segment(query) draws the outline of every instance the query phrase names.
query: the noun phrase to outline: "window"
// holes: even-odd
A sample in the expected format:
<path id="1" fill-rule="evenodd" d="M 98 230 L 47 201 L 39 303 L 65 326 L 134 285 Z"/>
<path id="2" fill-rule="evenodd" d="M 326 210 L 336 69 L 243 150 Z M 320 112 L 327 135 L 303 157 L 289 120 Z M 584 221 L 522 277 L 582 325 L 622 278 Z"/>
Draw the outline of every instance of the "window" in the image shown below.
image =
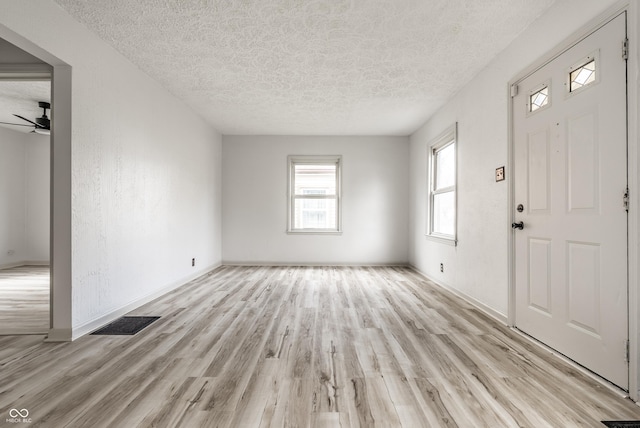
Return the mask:
<path id="1" fill-rule="evenodd" d="M 549 100 L 549 88 L 546 86 L 541 89 L 537 91 L 530 95 L 529 100 L 529 112 L 533 112 L 547 105 Z"/>
<path id="2" fill-rule="evenodd" d="M 586 86 L 596 81 L 596 63 L 594 58 L 587 63 L 571 71 L 569 76 L 570 84 L 570 92 L 573 92 Z"/>
<path id="3" fill-rule="evenodd" d="M 289 168 L 288 233 L 341 233 L 340 202 L 341 156 L 289 156 L 288 161 Z"/>
<path id="4" fill-rule="evenodd" d="M 456 211 L 457 207 L 456 188 L 456 153 L 457 149 L 456 136 L 456 126 L 454 125 L 429 145 L 430 172 L 429 201 L 429 218 L 427 228 L 427 235 L 434 238 L 455 244 L 456 238 Z"/>
<path id="5" fill-rule="evenodd" d="M 537 113 L 551 106 L 551 81 L 550 79 L 545 82 L 535 87 L 531 90 L 529 92 L 527 104 L 527 114 L 528 116 L 532 114 Z"/>
<path id="6" fill-rule="evenodd" d="M 589 55 L 575 62 L 573 66 L 567 69 L 566 82 L 567 95 L 571 96 L 597 84 L 600 79 L 599 64 L 600 66 L 599 51 L 597 50 Z"/>

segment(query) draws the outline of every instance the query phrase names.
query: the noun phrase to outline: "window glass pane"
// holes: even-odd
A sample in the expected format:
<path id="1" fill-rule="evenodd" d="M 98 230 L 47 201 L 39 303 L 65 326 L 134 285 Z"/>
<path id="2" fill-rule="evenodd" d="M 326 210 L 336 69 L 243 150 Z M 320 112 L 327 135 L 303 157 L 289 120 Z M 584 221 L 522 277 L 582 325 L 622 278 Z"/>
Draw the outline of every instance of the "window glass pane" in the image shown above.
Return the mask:
<path id="1" fill-rule="evenodd" d="M 548 87 L 546 87 L 529 96 L 530 98 L 530 111 L 532 112 L 548 104 Z"/>
<path id="2" fill-rule="evenodd" d="M 337 229 L 337 222 L 336 199 L 332 198 L 328 199 L 319 199 L 297 198 L 294 201 L 294 229 Z"/>
<path id="3" fill-rule="evenodd" d="M 298 232 L 312 231 L 325 232 L 339 232 L 340 215 L 338 211 L 340 194 L 339 177 L 341 161 L 339 156 L 300 156 L 299 158 L 289 157 L 291 187 L 289 191 L 289 231 Z"/>
<path id="4" fill-rule="evenodd" d="M 332 165 L 296 164 L 294 168 L 295 175 L 294 180 L 295 185 L 294 192 L 295 195 L 314 194 L 336 195 L 336 171 L 337 165 Z"/>
<path id="5" fill-rule="evenodd" d="M 435 185 L 435 190 L 455 185 L 455 144 L 449 144 L 449 145 L 436 151 L 435 156 L 435 166 L 436 170 Z"/>
<path id="6" fill-rule="evenodd" d="M 433 232 L 435 233 L 454 236 L 455 230 L 455 192 L 449 192 L 433 195 Z"/>
<path id="7" fill-rule="evenodd" d="M 594 82 L 596 75 L 595 64 L 595 60 L 593 60 L 588 63 L 570 73 L 570 91 L 573 91 L 590 84 Z"/>

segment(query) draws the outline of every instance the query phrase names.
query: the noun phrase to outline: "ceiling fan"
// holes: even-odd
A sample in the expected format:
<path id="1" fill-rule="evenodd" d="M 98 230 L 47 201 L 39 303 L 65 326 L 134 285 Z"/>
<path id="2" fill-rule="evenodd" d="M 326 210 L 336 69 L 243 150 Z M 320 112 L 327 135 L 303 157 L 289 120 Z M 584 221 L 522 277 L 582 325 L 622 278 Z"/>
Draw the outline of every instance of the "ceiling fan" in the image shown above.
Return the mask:
<path id="1" fill-rule="evenodd" d="M 25 121 L 30 123 L 30 125 L 23 124 L 19 123 L 0 122 L 4 124 L 20 126 L 34 126 L 33 132 L 41 134 L 50 135 L 50 120 L 47 115 L 47 110 L 51 108 L 49 102 L 42 102 L 38 102 L 39 107 L 43 109 L 43 115 L 35 119 L 35 122 L 17 114 L 12 114 L 15 116 Z"/>

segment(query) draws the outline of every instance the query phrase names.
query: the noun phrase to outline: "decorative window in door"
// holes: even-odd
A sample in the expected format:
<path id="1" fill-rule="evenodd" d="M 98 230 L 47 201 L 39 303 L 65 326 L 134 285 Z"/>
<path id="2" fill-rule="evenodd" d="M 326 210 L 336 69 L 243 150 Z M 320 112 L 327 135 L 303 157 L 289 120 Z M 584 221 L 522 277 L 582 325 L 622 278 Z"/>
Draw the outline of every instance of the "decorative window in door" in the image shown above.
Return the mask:
<path id="1" fill-rule="evenodd" d="M 541 108 L 549 104 L 549 86 L 544 86 L 544 87 L 536 91 L 529 96 L 529 111 L 532 112 L 536 111 Z"/>
<path id="2" fill-rule="evenodd" d="M 598 82 L 600 77 L 598 72 L 599 52 L 597 51 L 577 62 L 574 66 L 569 69 L 567 78 L 568 82 L 568 91 L 570 95 Z"/>

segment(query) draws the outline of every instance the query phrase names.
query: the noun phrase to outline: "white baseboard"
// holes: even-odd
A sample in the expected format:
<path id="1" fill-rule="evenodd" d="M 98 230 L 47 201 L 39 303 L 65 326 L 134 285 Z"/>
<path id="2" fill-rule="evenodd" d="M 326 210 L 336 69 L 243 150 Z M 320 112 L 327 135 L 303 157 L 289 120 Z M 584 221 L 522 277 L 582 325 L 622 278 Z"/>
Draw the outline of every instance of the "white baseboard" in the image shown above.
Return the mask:
<path id="1" fill-rule="evenodd" d="M 406 262 L 391 262 L 369 263 L 355 263 L 333 262 L 324 262 L 320 263 L 312 262 L 267 262 L 261 261 L 257 262 L 245 261 L 223 261 L 222 266 L 291 266 L 314 267 L 325 266 L 366 267 L 370 266 L 372 267 L 395 266 L 409 267 L 410 265 Z"/>
<path id="2" fill-rule="evenodd" d="M 44 341 L 47 342 L 68 342 L 72 340 L 72 333 L 71 329 L 50 329 L 47 336 Z"/>
<path id="3" fill-rule="evenodd" d="M 20 262 L 16 262 L 0 265 L 0 269 L 6 269 L 25 266 L 49 266 L 51 262 L 47 261 L 18 261 Z"/>
<path id="4" fill-rule="evenodd" d="M 459 297 L 502 324 L 508 327 L 508 317 L 500 312 L 483 303 L 463 292 L 448 285 L 434 279 L 422 272 L 413 265 L 409 265 L 414 271 L 436 285 L 446 290 Z"/>
<path id="5" fill-rule="evenodd" d="M 23 262 L 23 266 L 48 266 L 50 265 L 50 261 L 46 260 L 48 261 L 27 261 Z"/>
<path id="6" fill-rule="evenodd" d="M 197 272 L 168 285 L 159 290 L 135 300 L 126 305 L 76 327 L 73 328 L 66 341 L 72 341 L 92 332 L 139 307 L 154 300 L 159 297 L 178 288 L 222 265 L 218 263 L 197 271 Z M 54 338 L 59 336 L 63 337 L 57 334 Z M 60 340 L 50 340 L 53 341 L 62 341 Z"/>

